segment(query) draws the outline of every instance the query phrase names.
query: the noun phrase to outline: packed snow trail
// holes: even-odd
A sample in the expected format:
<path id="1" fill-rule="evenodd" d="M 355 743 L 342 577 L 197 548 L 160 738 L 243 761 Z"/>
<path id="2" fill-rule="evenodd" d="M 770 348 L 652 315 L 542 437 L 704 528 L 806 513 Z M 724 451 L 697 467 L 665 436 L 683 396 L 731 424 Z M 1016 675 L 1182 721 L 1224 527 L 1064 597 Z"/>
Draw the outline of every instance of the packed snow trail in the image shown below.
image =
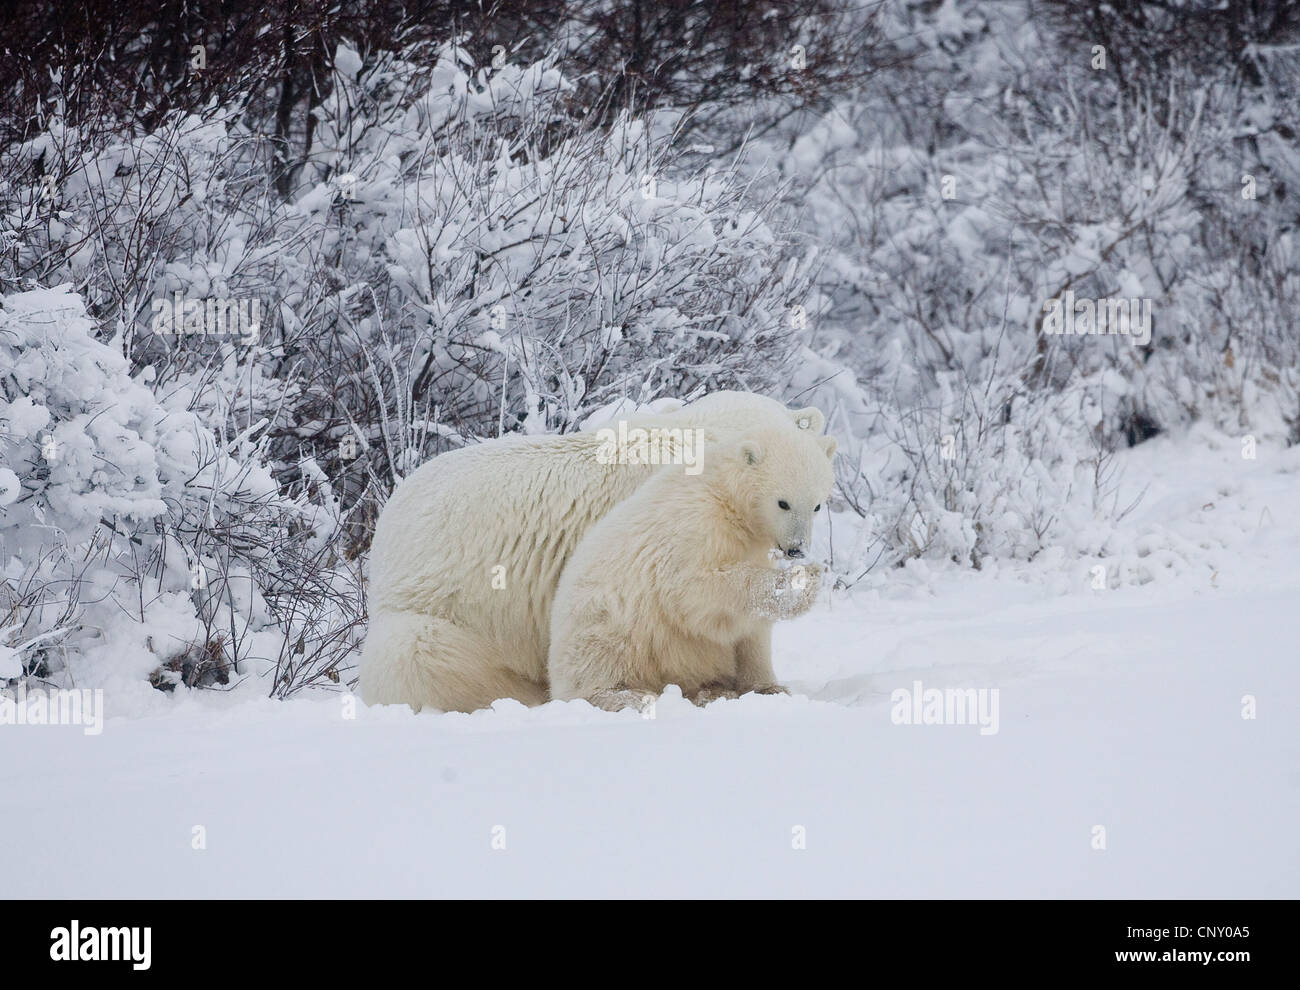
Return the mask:
<path id="1" fill-rule="evenodd" d="M 1047 559 L 974 571 L 914 564 L 777 629 L 777 670 L 797 695 L 743 698 L 696 709 L 669 690 L 650 719 L 563 702 L 531 710 L 510 701 L 470 716 L 365 708 L 337 695 L 284 703 L 251 697 L 247 691 L 121 695 L 98 737 L 70 727 L 0 727 L 0 843 L 17 852 L 4 872 L 8 895 L 37 897 L 462 896 L 1296 897 L 1300 892 L 1300 657 L 1300 447 L 1243 463 L 1235 450 L 1156 441 L 1126 455 L 1128 475 L 1150 488 L 1118 533 L 1141 581 L 1094 590 L 1088 560 Z M 997 732 L 981 733 L 979 725 L 900 725 L 893 694 L 919 683 L 925 688 L 998 689 Z"/>

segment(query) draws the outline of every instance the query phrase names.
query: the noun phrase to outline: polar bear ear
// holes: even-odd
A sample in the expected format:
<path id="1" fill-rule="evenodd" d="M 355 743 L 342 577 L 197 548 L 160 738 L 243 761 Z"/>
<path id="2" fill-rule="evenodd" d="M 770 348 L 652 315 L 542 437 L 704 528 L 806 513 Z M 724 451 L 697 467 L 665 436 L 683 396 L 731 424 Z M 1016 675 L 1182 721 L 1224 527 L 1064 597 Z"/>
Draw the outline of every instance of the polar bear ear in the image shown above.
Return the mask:
<path id="1" fill-rule="evenodd" d="M 837 442 L 833 436 L 820 436 L 817 439 L 828 459 L 833 458 L 837 448 Z"/>
<path id="2" fill-rule="evenodd" d="M 740 444 L 740 452 L 746 464 L 751 465 L 756 465 L 761 462 L 763 455 L 762 449 L 760 444 L 753 440 L 746 440 Z"/>
<path id="3" fill-rule="evenodd" d="M 815 407 L 811 406 L 789 412 L 797 428 L 804 430 L 809 430 L 820 435 L 825 425 L 825 418 L 821 411 Z"/>

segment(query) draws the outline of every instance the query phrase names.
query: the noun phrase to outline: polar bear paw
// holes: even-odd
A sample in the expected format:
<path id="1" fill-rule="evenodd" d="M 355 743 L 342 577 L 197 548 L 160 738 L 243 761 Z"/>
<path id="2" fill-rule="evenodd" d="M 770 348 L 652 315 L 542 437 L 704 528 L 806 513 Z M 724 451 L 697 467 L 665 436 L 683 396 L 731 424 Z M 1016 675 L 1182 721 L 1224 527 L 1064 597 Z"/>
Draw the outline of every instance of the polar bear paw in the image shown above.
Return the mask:
<path id="1" fill-rule="evenodd" d="M 595 707 L 608 711 L 620 711 L 628 707 L 643 713 L 653 708 L 657 699 L 656 695 L 652 692 L 642 690 L 617 688 L 597 691 L 587 696 L 586 700 Z"/>
<path id="2" fill-rule="evenodd" d="M 689 699 L 696 705 L 702 707 L 718 700 L 734 700 L 740 698 L 740 693 L 731 686 L 726 684 L 710 684 L 702 687 L 690 695 Z"/>

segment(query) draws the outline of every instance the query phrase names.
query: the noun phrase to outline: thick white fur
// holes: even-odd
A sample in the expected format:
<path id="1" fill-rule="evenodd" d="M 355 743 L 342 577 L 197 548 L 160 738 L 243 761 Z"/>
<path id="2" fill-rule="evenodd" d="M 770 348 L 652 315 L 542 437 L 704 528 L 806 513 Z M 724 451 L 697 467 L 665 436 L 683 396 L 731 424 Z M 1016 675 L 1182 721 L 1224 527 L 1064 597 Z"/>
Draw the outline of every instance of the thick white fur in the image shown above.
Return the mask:
<path id="1" fill-rule="evenodd" d="M 486 707 L 498 698 L 514 698 L 532 706 L 548 699 L 547 660 L 551 606 L 564 565 L 587 530 L 613 507 L 659 471 L 683 471 L 683 467 L 600 463 L 596 455 L 602 444 L 594 429 L 564 436 L 503 438 L 443 454 L 424 464 L 398 485 L 377 522 L 370 556 L 368 633 L 360 662 L 359 691 L 364 702 L 464 711 Z M 713 446 L 759 424 L 820 434 L 825 418 L 813 407 L 792 411 L 776 401 L 747 393 L 719 392 L 671 412 L 636 418 L 635 426 L 707 430 L 705 469 Z"/>
<path id="2" fill-rule="evenodd" d="M 552 696 L 559 699 L 585 698 L 602 707 L 621 708 L 674 683 L 698 702 L 752 691 L 781 692 L 771 666 L 770 632 L 773 621 L 804 614 L 814 601 L 820 584 L 821 567 L 810 563 L 783 571 L 772 562 L 772 549 L 806 549 L 817 510 L 831 493 L 833 438 L 765 426 L 721 449 L 706 461 L 703 473 L 694 477 L 677 470 L 660 473 L 611 510 L 583 537 L 565 570 L 553 604 L 549 669 Z"/>

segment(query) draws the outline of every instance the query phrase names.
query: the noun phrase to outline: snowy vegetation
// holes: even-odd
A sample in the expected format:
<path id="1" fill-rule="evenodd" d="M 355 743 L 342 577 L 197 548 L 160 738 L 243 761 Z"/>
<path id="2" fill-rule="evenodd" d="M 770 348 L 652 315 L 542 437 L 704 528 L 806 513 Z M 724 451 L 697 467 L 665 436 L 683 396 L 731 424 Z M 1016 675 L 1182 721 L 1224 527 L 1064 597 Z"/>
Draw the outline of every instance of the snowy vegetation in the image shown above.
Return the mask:
<path id="1" fill-rule="evenodd" d="M 1300 153 L 1300 18 L 1287 3 L 1212 5 L 931 2 L 744 4 L 519 1 L 471 11 L 442 3 L 403 17 L 377 2 L 123 5 L 113 24 L 82 25 L 22 2 L 25 36 L 7 37 L 0 115 L 0 680 L 96 683 L 118 678 L 216 688 L 249 677 L 275 695 L 347 683 L 365 624 L 364 565 L 372 524 L 394 484 L 429 456 L 500 433 L 570 431 L 609 405 L 741 387 L 824 408 L 841 444 L 832 562 L 842 588 L 916 558 L 972 567 L 1051 552 L 1098 559 L 1117 554 L 1114 451 L 1204 422 L 1233 437 L 1300 443 Z M 1148 341 L 1134 309 L 1108 333 L 1054 334 L 1045 303 L 1076 299 L 1144 301 L 1152 315 Z"/>

